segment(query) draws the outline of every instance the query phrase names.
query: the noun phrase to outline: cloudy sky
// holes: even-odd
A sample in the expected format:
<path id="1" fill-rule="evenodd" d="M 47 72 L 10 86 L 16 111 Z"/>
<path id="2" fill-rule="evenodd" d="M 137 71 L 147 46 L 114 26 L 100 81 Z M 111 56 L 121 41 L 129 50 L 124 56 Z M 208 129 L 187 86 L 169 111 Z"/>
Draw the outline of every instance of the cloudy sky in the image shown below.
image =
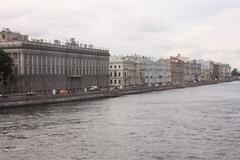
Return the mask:
<path id="1" fill-rule="evenodd" d="M 240 68 L 240 0 L 43 0 L 39 1 L 31 0 L 0 0 L 1 4 L 0 9 L 0 28 L 7 27 L 14 31 L 19 31 L 22 33 L 27 34 L 31 37 L 51 40 L 56 39 L 65 40 L 71 37 L 76 37 L 82 43 L 94 44 L 96 46 L 102 46 L 109 49 L 112 55 L 140 54 L 159 58 L 162 57 L 167 58 L 171 55 L 175 55 L 180 53 L 191 58 L 212 60 L 229 63 L 234 67 Z"/>

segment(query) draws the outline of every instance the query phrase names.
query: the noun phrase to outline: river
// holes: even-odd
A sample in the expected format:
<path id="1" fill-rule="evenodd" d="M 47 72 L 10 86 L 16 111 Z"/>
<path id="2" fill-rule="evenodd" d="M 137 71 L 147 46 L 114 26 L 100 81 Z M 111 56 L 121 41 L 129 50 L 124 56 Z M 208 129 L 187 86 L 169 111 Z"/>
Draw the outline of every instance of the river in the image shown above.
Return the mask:
<path id="1" fill-rule="evenodd" d="M 227 83 L 214 85 L 147 93 L 135 95 L 129 95 L 116 98 L 93 101 L 67 103 L 6 109 L 0 110 L 0 160 L 111 160 L 199 160 L 235 160 L 240 159 L 240 82 Z"/>

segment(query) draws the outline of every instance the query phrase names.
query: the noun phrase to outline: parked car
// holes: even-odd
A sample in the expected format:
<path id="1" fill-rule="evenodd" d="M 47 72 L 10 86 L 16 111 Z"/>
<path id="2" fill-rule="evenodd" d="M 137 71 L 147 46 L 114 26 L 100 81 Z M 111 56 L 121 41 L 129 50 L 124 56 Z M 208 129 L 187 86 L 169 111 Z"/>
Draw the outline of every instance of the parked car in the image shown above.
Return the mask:
<path id="1" fill-rule="evenodd" d="M 26 93 L 26 96 L 34 96 L 38 94 L 34 91 L 30 91 Z"/>
<path id="2" fill-rule="evenodd" d="M 96 87 L 98 86 L 91 86 L 89 89 L 89 91 L 95 91 L 100 90 Z"/>
<path id="3" fill-rule="evenodd" d="M 9 98 L 7 97 L 9 96 L 5 95 L 0 94 L 0 98 Z"/>
<path id="4" fill-rule="evenodd" d="M 59 94 L 62 96 L 66 96 L 70 93 L 66 90 L 60 90 Z"/>

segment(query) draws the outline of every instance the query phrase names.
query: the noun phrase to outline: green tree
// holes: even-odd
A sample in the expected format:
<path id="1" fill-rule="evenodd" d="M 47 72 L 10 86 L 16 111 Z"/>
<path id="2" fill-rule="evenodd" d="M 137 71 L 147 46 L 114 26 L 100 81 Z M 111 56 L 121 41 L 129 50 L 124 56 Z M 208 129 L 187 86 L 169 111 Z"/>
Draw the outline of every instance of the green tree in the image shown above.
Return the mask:
<path id="1" fill-rule="evenodd" d="M 0 86 L 2 86 L 2 94 L 4 94 L 4 89 L 7 84 L 7 80 L 8 80 L 12 73 L 12 60 L 4 50 L 0 48 Z"/>

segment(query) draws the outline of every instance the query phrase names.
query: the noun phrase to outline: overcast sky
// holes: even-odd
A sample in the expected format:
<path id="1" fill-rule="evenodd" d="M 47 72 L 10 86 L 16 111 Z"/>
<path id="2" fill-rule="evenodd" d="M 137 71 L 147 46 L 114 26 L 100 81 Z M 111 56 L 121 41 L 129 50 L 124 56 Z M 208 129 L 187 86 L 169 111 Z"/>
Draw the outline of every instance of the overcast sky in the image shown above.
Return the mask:
<path id="1" fill-rule="evenodd" d="M 86 43 L 109 48 L 112 55 L 127 54 L 137 54 L 151 56 L 158 58 L 162 57 L 167 58 L 171 55 L 176 55 L 180 53 L 185 56 L 198 59 L 212 60 L 229 63 L 234 67 L 240 68 L 240 0 L 43 0 L 39 1 L 33 0 L 0 0 L 1 4 L 0 9 L 0 28 L 7 27 L 14 31 L 19 31 L 24 34 L 28 34 L 31 37 L 51 40 L 56 39 L 65 40 L 71 37 L 76 37 L 82 43 Z"/>

